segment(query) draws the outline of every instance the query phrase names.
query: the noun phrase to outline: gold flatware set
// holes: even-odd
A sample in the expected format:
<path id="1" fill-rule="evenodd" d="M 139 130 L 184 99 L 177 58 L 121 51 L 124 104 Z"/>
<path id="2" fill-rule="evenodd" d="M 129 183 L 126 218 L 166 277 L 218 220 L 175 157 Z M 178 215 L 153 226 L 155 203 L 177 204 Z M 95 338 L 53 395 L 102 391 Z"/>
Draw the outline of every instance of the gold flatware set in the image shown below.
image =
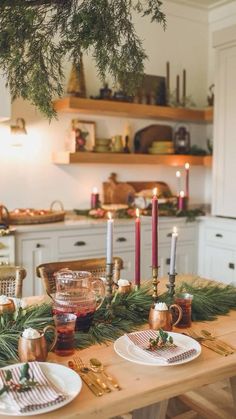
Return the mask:
<path id="1" fill-rule="evenodd" d="M 189 328 L 185 334 L 189 336 L 198 341 L 201 345 L 206 347 L 221 355 L 226 356 L 233 354 L 236 350 L 236 348 L 217 338 L 210 332 L 206 330 L 201 330 L 201 332 L 200 333 L 195 331 Z"/>
<path id="2" fill-rule="evenodd" d="M 115 378 L 111 376 L 105 371 L 104 367 L 100 361 L 95 358 L 91 358 L 89 366 L 85 364 L 79 356 L 74 356 L 72 361 L 68 361 L 68 366 L 79 374 L 84 383 L 88 386 L 95 396 L 100 397 L 106 393 L 110 393 L 112 390 L 108 383 L 112 385 L 116 390 L 122 390 Z"/>

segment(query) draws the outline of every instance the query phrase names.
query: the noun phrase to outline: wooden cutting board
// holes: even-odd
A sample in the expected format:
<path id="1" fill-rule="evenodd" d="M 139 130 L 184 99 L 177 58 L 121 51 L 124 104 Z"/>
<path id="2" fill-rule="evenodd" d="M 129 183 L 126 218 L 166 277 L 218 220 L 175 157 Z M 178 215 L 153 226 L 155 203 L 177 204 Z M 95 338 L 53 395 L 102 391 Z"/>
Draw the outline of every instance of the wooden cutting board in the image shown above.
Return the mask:
<path id="1" fill-rule="evenodd" d="M 148 126 L 136 132 L 134 139 L 134 145 L 135 153 L 148 153 L 148 149 L 152 144 L 153 141 L 159 141 L 157 140 L 164 141 L 172 141 L 173 133 L 172 126 L 154 124 L 149 126 Z"/>
<path id="2" fill-rule="evenodd" d="M 103 183 L 103 192 L 104 204 L 127 204 L 130 196 L 134 196 L 138 192 L 148 189 L 152 189 L 156 187 L 158 188 L 158 196 L 167 197 L 167 198 L 173 196 L 168 186 L 165 182 L 151 181 L 143 182 L 135 182 L 131 181 L 125 182 L 118 182 L 116 173 L 112 173 L 109 178 L 109 181 Z"/>

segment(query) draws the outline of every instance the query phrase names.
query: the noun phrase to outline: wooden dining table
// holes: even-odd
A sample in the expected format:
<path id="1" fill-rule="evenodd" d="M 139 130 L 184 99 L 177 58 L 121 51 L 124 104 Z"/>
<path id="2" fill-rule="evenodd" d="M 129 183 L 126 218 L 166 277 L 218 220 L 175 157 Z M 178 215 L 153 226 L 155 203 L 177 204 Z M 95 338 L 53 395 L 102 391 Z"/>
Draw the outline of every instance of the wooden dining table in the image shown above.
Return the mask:
<path id="1" fill-rule="evenodd" d="M 115 389 L 101 397 L 94 396 L 87 386 L 83 384 L 81 392 L 71 403 L 57 410 L 41 415 L 37 415 L 38 419 L 56 419 L 60 418 L 67 419 L 106 419 L 132 411 L 136 411 L 138 417 L 148 418 L 148 413 L 142 416 L 143 408 L 149 410 L 155 407 L 155 415 L 149 418 L 164 418 L 168 400 L 181 394 L 229 377 L 234 401 L 236 409 L 236 353 L 226 356 L 222 356 L 203 346 L 200 356 L 190 362 L 181 365 L 155 366 L 140 365 L 126 360 L 117 355 L 113 347 L 113 343 L 94 345 L 94 346 L 78 351 L 79 356 L 86 364 L 92 356 L 97 358 L 104 364 L 106 371 L 115 377 L 122 388 L 119 392 Z M 192 323 L 192 329 L 198 332 L 202 329 L 208 329 L 223 340 L 236 348 L 236 311 L 231 311 L 227 316 L 219 316 L 216 321 L 196 322 Z M 48 362 L 57 363 L 67 365 L 69 358 L 57 356 L 53 353 L 49 353 Z M 173 331 L 181 333 L 185 330 L 175 328 Z M 162 280 L 161 288 L 165 287 L 165 280 Z M 0 419 L 6 419 L 6 416 L 0 415 Z M 26 416 L 31 419 L 36 416 Z M 182 277 L 177 280 L 187 279 Z"/>

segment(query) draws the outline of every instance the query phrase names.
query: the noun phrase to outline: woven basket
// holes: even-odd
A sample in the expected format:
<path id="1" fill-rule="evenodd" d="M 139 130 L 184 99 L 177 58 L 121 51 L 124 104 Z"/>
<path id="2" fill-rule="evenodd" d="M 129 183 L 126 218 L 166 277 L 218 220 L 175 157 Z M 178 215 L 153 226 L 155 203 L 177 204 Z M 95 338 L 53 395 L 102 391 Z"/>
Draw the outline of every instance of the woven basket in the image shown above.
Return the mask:
<path id="1" fill-rule="evenodd" d="M 4 206 L 0 206 L 0 220 L 8 224 L 19 225 L 34 224 L 49 223 L 63 221 L 65 217 L 65 212 L 62 203 L 59 201 L 53 201 L 51 205 L 49 210 L 37 210 L 31 209 L 23 210 L 19 209 L 18 211 L 10 211 Z M 53 210 L 54 204 L 60 204 L 60 211 Z"/>

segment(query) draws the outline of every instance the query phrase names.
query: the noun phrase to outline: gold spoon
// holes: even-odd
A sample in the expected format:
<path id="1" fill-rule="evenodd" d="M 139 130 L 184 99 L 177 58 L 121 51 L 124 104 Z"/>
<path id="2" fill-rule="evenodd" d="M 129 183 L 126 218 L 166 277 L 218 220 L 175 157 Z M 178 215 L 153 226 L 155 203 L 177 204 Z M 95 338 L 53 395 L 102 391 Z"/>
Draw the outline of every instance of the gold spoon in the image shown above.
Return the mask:
<path id="1" fill-rule="evenodd" d="M 121 390 L 121 388 L 118 383 L 117 380 L 108 374 L 106 372 L 103 365 L 99 360 L 95 358 L 91 358 L 90 361 L 90 368 L 95 372 L 103 374 L 106 379 L 112 384 L 112 386 L 118 390 Z"/>
<path id="2" fill-rule="evenodd" d="M 227 350 L 231 354 L 235 352 L 235 348 L 234 348 L 229 344 L 225 342 L 220 339 L 216 338 L 213 334 L 206 330 L 201 330 L 202 335 L 207 339 L 214 341 L 220 348 L 220 346 Z"/>

